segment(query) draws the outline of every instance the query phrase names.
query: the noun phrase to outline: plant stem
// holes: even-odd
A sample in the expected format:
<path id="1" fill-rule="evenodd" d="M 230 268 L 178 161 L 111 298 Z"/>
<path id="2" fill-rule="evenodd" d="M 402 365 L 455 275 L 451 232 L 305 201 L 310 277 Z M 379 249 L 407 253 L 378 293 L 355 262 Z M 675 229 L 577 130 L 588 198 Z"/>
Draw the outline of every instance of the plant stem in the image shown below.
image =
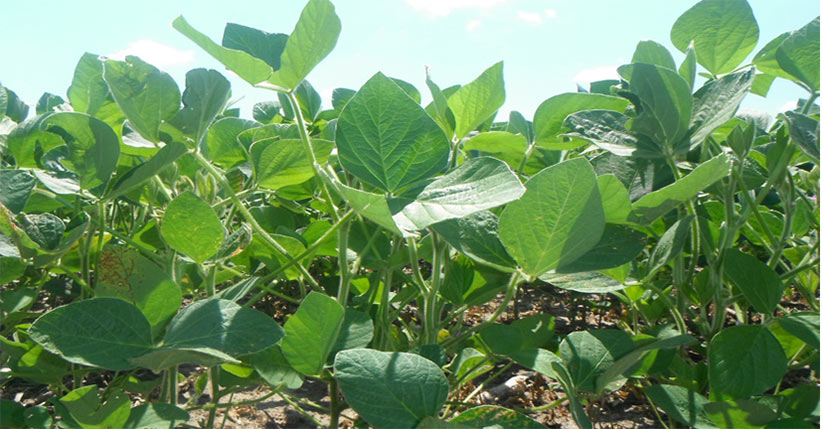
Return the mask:
<path id="1" fill-rule="evenodd" d="M 339 400 L 339 396 L 337 382 L 333 375 L 329 373 L 327 379 L 329 391 L 330 405 L 330 421 L 328 427 L 332 429 L 339 427 L 339 418 L 341 410 Z"/>
<path id="2" fill-rule="evenodd" d="M 351 278 L 352 274 L 348 262 L 347 254 L 348 246 L 348 241 L 350 229 L 350 223 L 346 222 L 339 230 L 338 235 L 338 267 L 340 274 L 340 278 L 337 299 L 339 303 L 343 308 L 346 307 L 349 293 Z"/>

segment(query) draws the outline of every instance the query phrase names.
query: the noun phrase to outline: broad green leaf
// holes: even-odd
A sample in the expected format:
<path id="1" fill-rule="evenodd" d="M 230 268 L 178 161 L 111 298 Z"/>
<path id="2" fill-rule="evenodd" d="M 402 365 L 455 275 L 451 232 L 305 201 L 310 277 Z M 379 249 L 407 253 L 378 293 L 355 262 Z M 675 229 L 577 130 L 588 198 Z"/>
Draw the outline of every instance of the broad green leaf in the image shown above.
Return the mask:
<path id="1" fill-rule="evenodd" d="M 628 375 L 629 370 L 636 367 L 650 352 L 654 351 L 675 349 L 696 342 L 695 338 L 687 334 L 682 334 L 656 340 L 649 344 L 637 348 L 619 358 L 598 377 L 596 381 L 596 392 L 598 395 L 604 393 L 612 383 L 618 382 L 624 375 Z"/>
<path id="2" fill-rule="evenodd" d="M 668 50 L 663 45 L 651 40 L 643 40 L 638 43 L 630 63 L 643 63 L 656 65 L 667 68 L 672 70 L 676 70 L 676 65 L 673 58 Z"/>
<path id="3" fill-rule="evenodd" d="M 172 319 L 163 341 L 164 347 L 184 349 L 209 348 L 236 357 L 261 351 L 277 343 L 284 335 L 283 329 L 270 317 L 259 311 L 243 307 L 231 301 L 219 299 L 210 299 L 196 302 L 185 308 Z"/>
<path id="4" fill-rule="evenodd" d="M 454 116 L 456 138 L 460 139 L 483 123 L 502 106 L 505 100 L 505 95 L 503 75 L 503 62 L 498 62 L 486 70 L 472 82 L 463 86 L 447 99 L 447 104 Z"/>
<path id="5" fill-rule="evenodd" d="M 349 308 L 347 308 L 339 334 L 332 352 L 362 347 L 366 347 L 372 340 L 374 331 L 374 324 L 370 316 L 366 313 Z"/>
<path id="6" fill-rule="evenodd" d="M 633 347 L 630 335 L 626 332 L 614 329 L 599 329 L 595 330 L 573 332 L 566 337 L 559 346 L 559 353 L 573 381 L 575 389 L 592 392 L 596 390 L 596 380 L 601 375 L 617 360 L 631 351 Z"/>
<path id="7" fill-rule="evenodd" d="M 239 140 L 239 136 L 246 130 L 257 129 L 261 124 L 257 122 L 238 118 L 226 117 L 219 120 L 212 124 L 207 133 L 205 140 L 204 155 L 210 160 L 216 164 L 224 168 L 231 168 L 248 160 L 248 155 L 246 150 Z"/>
<path id="8" fill-rule="evenodd" d="M 756 311 L 767 314 L 771 314 L 781 300 L 785 287 L 777 273 L 765 263 L 760 261 L 755 257 L 735 249 L 727 249 L 725 256 L 724 271 L 725 276 L 740 290 Z"/>
<path id="9" fill-rule="evenodd" d="M 432 97 L 432 101 L 426 109 L 432 117 L 445 131 L 447 136 L 450 138 L 454 136 L 455 119 L 453 113 L 449 108 L 447 102 L 447 96 L 443 90 L 431 79 L 428 69 L 426 67 L 426 86 L 428 87 Z"/>
<path id="10" fill-rule="evenodd" d="M 632 121 L 631 130 L 652 137 L 660 145 L 671 147 L 678 147 L 678 142 L 687 132 L 692 110 L 692 101 L 691 90 L 686 81 L 674 70 L 654 65 L 640 63 L 625 65 L 618 68 L 619 73 L 629 81 L 631 92 L 638 96 L 642 103 L 642 111 Z"/>
<path id="11" fill-rule="evenodd" d="M 521 350 L 511 354 L 510 357 L 519 364 L 531 369 L 552 379 L 559 380 L 559 376 L 554 369 L 553 364 L 558 364 L 562 365 L 562 359 L 553 352 L 540 348 L 528 348 L 530 349 Z"/>
<path id="12" fill-rule="evenodd" d="M 266 101 L 255 103 L 251 113 L 254 120 L 264 124 L 269 124 L 274 123 L 274 120 L 280 113 L 281 106 L 279 102 L 271 100 L 272 101 Z"/>
<path id="13" fill-rule="evenodd" d="M 389 207 L 396 205 L 403 208 L 393 216 L 396 223 L 402 225 L 413 225 L 414 229 L 421 230 L 432 224 L 450 219 L 459 218 L 484 210 L 496 207 L 519 198 L 524 193 L 524 187 L 508 165 L 497 159 L 489 157 L 481 157 L 468 160 L 458 167 L 441 176 L 423 188 L 421 192 L 401 195 L 397 198 L 389 201 Z"/>
<path id="14" fill-rule="evenodd" d="M 318 63 L 330 53 L 335 46 L 341 30 L 341 24 L 338 16 L 336 15 L 334 6 L 329 0 L 310 0 L 303 10 L 294 29 L 287 39 L 280 61 L 281 67 L 272 74 L 268 81 L 274 84 L 290 90 L 296 88 Z"/>
<path id="15" fill-rule="evenodd" d="M 284 326 L 286 335 L 281 345 L 282 352 L 292 367 L 303 374 L 311 376 L 319 375 L 336 343 L 342 327 L 345 314 L 343 307 L 334 299 L 320 293 L 311 292 L 301 303 L 296 313 L 287 320 Z"/>
<path id="16" fill-rule="evenodd" d="M 230 95 L 230 84 L 227 79 L 215 70 L 200 69 L 189 70 L 186 74 L 186 88 L 182 96 L 183 108 L 171 119 L 170 123 L 186 134 L 193 137 L 195 144 L 199 144 L 205 136 L 207 130 L 219 113 L 221 113 L 227 102 Z"/>
<path id="17" fill-rule="evenodd" d="M 13 213 L 18 213 L 22 211 L 35 185 L 36 181 L 34 177 L 28 172 L 24 170 L 0 170 L 0 189 L 4 189 L 0 196 L 0 203 Z"/>
<path id="18" fill-rule="evenodd" d="M 693 40 L 697 62 L 715 75 L 727 73 L 734 70 L 753 50 L 759 37 L 759 28 L 747 0 L 702 0 L 682 14 L 676 21 L 671 30 L 671 40 L 675 47 L 684 53 Z"/>
<path id="19" fill-rule="evenodd" d="M 184 364 L 195 364 L 208 367 L 216 366 L 224 363 L 241 364 L 241 362 L 233 357 L 221 351 L 206 347 L 196 347 L 164 346 L 143 355 L 129 359 L 130 362 L 136 366 L 143 368 L 147 368 L 157 372 L 173 367 Z"/>
<path id="20" fill-rule="evenodd" d="M 210 206 L 193 192 L 187 191 L 175 198 L 167 207 L 161 223 L 161 230 L 163 237 L 170 247 L 190 257 L 198 263 L 202 263 L 218 251 L 223 241 L 225 232 L 217 215 Z"/>
<path id="21" fill-rule="evenodd" d="M 334 365 L 334 371 L 341 390 L 348 403 L 367 423 L 378 428 L 414 427 L 426 417 L 437 415 L 445 401 L 449 391 L 448 383 L 440 368 L 436 364 L 429 360 L 414 354 L 396 352 L 392 353 L 366 349 L 352 349 L 338 353 Z"/>
<path id="22" fill-rule="evenodd" d="M 6 106 L 4 110 L 5 115 L 13 121 L 19 123 L 23 121 L 28 117 L 29 107 L 24 101 L 19 98 L 15 92 L 7 88 L 3 88 L 6 101 Z"/>
<path id="23" fill-rule="evenodd" d="M 303 376 L 290 365 L 283 354 L 280 345 L 276 345 L 251 356 L 251 363 L 255 370 L 265 382 L 272 386 L 276 387 L 282 385 L 289 389 L 297 389 L 301 387 L 303 383 Z"/>
<path id="24" fill-rule="evenodd" d="M 513 410 L 497 406 L 486 405 L 472 408 L 459 414 L 458 416 L 452 419 L 449 423 L 467 427 L 479 427 L 483 428 L 490 427 L 532 429 L 540 429 L 545 427 L 543 425 L 528 417 Z"/>
<path id="25" fill-rule="evenodd" d="M 336 130 L 336 139 L 340 162 L 346 170 L 368 184 L 390 192 L 395 191 L 417 181 L 430 177 L 445 168 L 449 157 L 450 145 L 443 131 L 427 113 L 390 79 L 378 72 L 368 81 L 346 105 L 339 117 Z"/>
<path id="26" fill-rule="evenodd" d="M 241 50 L 231 49 L 221 46 L 214 42 L 209 37 L 190 26 L 186 20 L 180 15 L 173 21 L 172 26 L 177 30 L 203 49 L 212 56 L 241 78 L 250 84 L 255 85 L 261 82 L 267 81 L 273 72 L 272 68 L 263 60 L 255 57 Z"/>
<path id="27" fill-rule="evenodd" d="M 725 155 L 721 155 L 701 164 L 690 173 L 674 183 L 663 188 L 645 195 L 633 204 L 629 220 L 638 223 L 648 225 L 661 216 L 683 203 L 694 197 L 700 192 L 717 181 L 728 176 L 730 169 L 730 158 Z"/>
<path id="28" fill-rule="evenodd" d="M 50 132 L 60 135 L 67 145 L 67 157 L 61 162 L 80 177 L 80 186 L 85 189 L 91 189 L 108 182 L 111 175 L 115 170 L 120 152 L 119 139 L 113 130 L 104 122 L 84 114 L 71 112 L 54 113 L 43 120 L 41 127 Z"/>
<path id="29" fill-rule="evenodd" d="M 564 143 L 559 136 L 563 131 L 563 123 L 569 114 L 586 110 L 608 110 L 622 113 L 630 103 L 627 99 L 599 94 L 579 93 L 565 93 L 551 97 L 540 104 L 534 115 L 533 124 L 536 143 L 541 147 L 552 149 L 567 149 L 568 143 Z"/>
<path id="30" fill-rule="evenodd" d="M 256 143 L 251 147 L 250 154 L 254 168 L 255 177 L 258 183 L 262 187 L 276 190 L 283 187 L 299 184 L 311 179 L 314 175 L 314 169 L 302 143 L 297 139 L 280 139 L 278 140 L 264 140 Z M 311 139 L 317 162 L 322 166 L 326 163 L 334 147 L 334 142 L 318 139 Z"/>
<path id="31" fill-rule="evenodd" d="M 91 385 L 76 389 L 61 397 L 59 401 L 66 407 L 73 418 L 81 427 L 91 429 L 115 427 L 122 427 L 129 418 L 131 401 L 128 396 L 117 388 L 107 392 L 105 402 L 101 403 L 97 385 Z"/>
<path id="32" fill-rule="evenodd" d="M 780 67 L 785 71 L 807 85 L 811 90 L 819 91 L 820 87 L 820 19 L 817 17 L 802 28 L 790 34 L 776 49 L 775 57 Z"/>
<path id="33" fill-rule="evenodd" d="M 689 127 L 692 134 L 690 140 L 692 148 L 702 144 L 707 137 L 715 130 L 733 117 L 742 101 L 750 90 L 754 81 L 755 73 L 753 67 L 742 71 L 724 76 L 707 83 L 694 94 L 694 105 Z"/>
<path id="34" fill-rule="evenodd" d="M 609 110 L 585 110 L 568 115 L 563 125 L 572 131 L 563 135 L 590 143 L 600 148 L 622 157 L 660 157 L 659 150 L 652 144 L 642 141 L 640 137 L 626 129 L 626 124 L 632 119 L 621 113 Z"/>
<path id="35" fill-rule="evenodd" d="M 490 266 L 503 271 L 510 271 L 517 264 L 507 252 L 498 235 L 498 217 L 489 211 L 481 211 L 462 218 L 449 220 L 432 225 L 432 229 L 440 235 L 445 241 L 468 257 L 482 264 Z"/>
<path id="36" fill-rule="evenodd" d="M 598 189 L 602 199 L 603 209 L 605 213 L 605 223 L 620 224 L 626 222 L 631 210 L 631 201 L 627 190 L 615 175 L 611 174 L 605 174 L 597 177 Z"/>
<path id="37" fill-rule="evenodd" d="M 685 53 L 686 57 L 680 65 L 678 72 L 681 77 L 685 80 L 691 90 L 693 90 L 695 82 L 696 72 L 696 56 L 693 48 L 693 44 L 691 44 Z"/>
<path id="38" fill-rule="evenodd" d="M 45 314 L 36 320 L 29 330 L 30 337 L 45 349 L 62 357 L 70 362 L 114 370 L 126 370 L 134 367 L 128 359 L 150 352 L 152 346 L 151 333 L 151 326 L 139 309 L 126 301 L 114 298 L 97 298 L 75 302 L 55 309 Z"/>
<path id="39" fill-rule="evenodd" d="M 180 157 L 188 151 L 182 143 L 174 142 L 165 146 L 151 158 L 148 161 L 133 168 L 121 176 L 115 185 L 111 189 L 106 196 L 107 199 L 114 199 L 127 193 L 142 185 L 167 167 L 171 165 Z"/>
<path id="40" fill-rule="evenodd" d="M 787 369 L 787 359 L 779 342 L 767 328 L 761 325 L 748 325 L 725 328 L 712 339 L 708 350 L 709 374 L 712 389 L 719 393 L 726 394 L 736 398 L 747 398 L 765 391 L 779 383 Z"/>
<path id="41" fill-rule="evenodd" d="M 252 56 L 264 61 L 274 70 L 278 70 L 280 67 L 281 56 L 285 47 L 288 35 L 277 33 L 270 33 L 253 28 L 233 23 L 227 23 L 224 29 L 222 42 L 222 46 L 229 49 L 237 50 L 246 52 Z"/>
<path id="42" fill-rule="evenodd" d="M 109 87 L 103 79 L 103 63 L 99 56 L 86 52 L 80 59 L 75 69 L 73 79 L 71 85 L 68 89 L 67 96 L 75 112 L 82 112 L 94 116 L 106 104 L 111 102 Z"/>
<path id="43" fill-rule="evenodd" d="M 680 386 L 661 384 L 654 384 L 643 389 L 655 406 L 661 408 L 667 415 L 685 425 L 699 429 L 707 429 L 715 427 L 704 410 L 704 406 L 709 402 L 706 398 L 699 394 Z"/>
<path id="44" fill-rule="evenodd" d="M 786 331 L 803 341 L 810 346 L 818 350 L 820 346 L 820 318 L 818 313 L 802 311 L 800 312 L 793 312 L 781 317 L 775 319 L 780 326 Z"/>
<path id="45" fill-rule="evenodd" d="M 525 119 L 525 118 L 519 111 L 510 111 L 508 123 L 506 131 L 513 134 L 517 134 L 523 136 L 529 144 L 534 142 L 534 130 L 533 123 Z"/>
<path id="46" fill-rule="evenodd" d="M 10 132 L 6 138 L 8 151 L 15 159 L 16 164 L 18 168 L 41 168 L 41 163 L 42 154 L 49 152 L 53 148 L 65 145 L 65 143 L 59 135 L 48 132 L 41 129 L 42 122 L 53 114 L 49 113 L 32 118 L 23 122 L 17 126 Z"/>
<path id="47" fill-rule="evenodd" d="M 41 213 L 37 214 L 24 214 L 18 218 L 20 225 L 28 236 L 44 250 L 51 251 L 57 249 L 66 230 L 66 225 L 60 218 L 50 213 Z"/>
<path id="48" fill-rule="evenodd" d="M 25 420 L 24 415 L 26 408 L 20 403 L 10 400 L 2 399 L 4 400 L 0 400 L 0 424 L 4 427 L 25 427 Z"/>
<path id="49" fill-rule="evenodd" d="M 820 159 L 819 121 L 803 114 L 791 111 L 783 113 L 788 124 L 789 132 L 792 140 L 800 149 L 804 153 L 818 164 Z"/>
<path id="50" fill-rule="evenodd" d="M 471 153 L 473 151 L 479 152 L 481 156 L 492 156 L 506 162 L 513 169 L 517 169 L 523 158 L 523 154 L 526 152 L 528 145 L 526 138 L 523 136 L 501 131 L 491 131 L 478 134 L 464 143 L 463 149 L 467 152 Z"/>
<path id="51" fill-rule="evenodd" d="M 644 249 L 646 234 L 622 225 L 606 224 L 600 239 L 593 247 L 580 257 L 568 263 L 561 263 L 556 269 L 556 273 L 572 273 L 603 270 L 618 267 L 631 261 Z"/>
<path id="52" fill-rule="evenodd" d="M 508 251 L 528 275 L 536 276 L 579 258 L 597 244 L 605 227 L 604 214 L 593 168 L 584 158 L 577 158 L 546 168 L 526 182 L 526 191 L 521 198 L 508 204 L 499 217 L 499 236 Z"/>
<path id="53" fill-rule="evenodd" d="M 720 428 L 749 429 L 760 428 L 767 424 L 776 420 L 777 416 L 772 409 L 765 405 L 756 401 L 747 399 L 741 399 L 733 401 L 726 401 L 712 402 L 705 404 L 703 408 L 712 422 Z"/>
<path id="54" fill-rule="evenodd" d="M 120 298 L 132 303 L 140 309 L 152 327 L 152 334 L 155 339 L 164 331 L 165 322 L 175 315 L 182 301 L 182 295 L 179 287 L 164 270 L 141 255 L 137 251 L 130 248 L 118 246 L 108 246 L 103 251 L 98 264 L 95 296 Z"/>
<path id="55" fill-rule="evenodd" d="M 392 232 L 406 237 L 415 236 L 414 232 L 398 226 L 395 222 L 387 201 L 384 195 L 369 192 L 360 190 L 346 186 L 340 183 L 335 183 L 336 188 L 351 207 L 360 215 L 374 222 Z"/>
<path id="56" fill-rule="evenodd" d="M 188 421 L 190 417 L 189 413 L 180 408 L 170 404 L 159 402 L 153 402 L 140 405 L 131 409 L 128 419 L 124 424 L 124 429 L 151 429 L 167 427 L 171 428 Z"/>
<path id="57" fill-rule="evenodd" d="M 790 80 L 796 80 L 796 78 L 784 70 L 780 66 L 776 57 L 777 50 L 787 38 L 791 36 L 792 32 L 785 32 L 776 37 L 766 44 L 754 57 L 752 62 L 756 67 L 757 71 L 770 75 L 774 78 L 779 77 Z"/>
<path id="58" fill-rule="evenodd" d="M 681 218 L 671 225 L 659 239 L 651 255 L 649 265 L 651 272 L 655 272 L 673 260 L 683 249 L 690 237 L 691 225 L 694 219 L 694 215 L 688 215 Z"/>
<path id="59" fill-rule="evenodd" d="M 556 287 L 563 289 L 584 293 L 605 293 L 625 289 L 627 286 L 607 276 L 594 272 L 582 272 L 584 273 L 561 274 L 546 274 L 539 276 L 540 280 L 547 282 Z"/>
<path id="60" fill-rule="evenodd" d="M 172 77 L 149 64 L 134 56 L 127 56 L 125 61 L 105 60 L 103 67 L 103 77 L 108 85 L 115 100 L 135 130 L 144 138 L 155 143 L 160 141 L 159 129 L 162 122 L 168 120 L 176 114 L 180 108 L 181 96 L 177 85 Z"/>
<path id="61" fill-rule="evenodd" d="M 495 323 L 485 325 L 479 332 L 481 339 L 493 353 L 505 356 L 519 351 L 522 347 L 524 340 L 523 334 L 513 326 Z"/>
<path id="62" fill-rule="evenodd" d="M 52 111 L 59 110 L 59 106 L 63 105 L 65 102 L 62 97 L 46 92 L 41 96 L 36 105 L 36 109 L 35 111 L 37 115 Z"/>

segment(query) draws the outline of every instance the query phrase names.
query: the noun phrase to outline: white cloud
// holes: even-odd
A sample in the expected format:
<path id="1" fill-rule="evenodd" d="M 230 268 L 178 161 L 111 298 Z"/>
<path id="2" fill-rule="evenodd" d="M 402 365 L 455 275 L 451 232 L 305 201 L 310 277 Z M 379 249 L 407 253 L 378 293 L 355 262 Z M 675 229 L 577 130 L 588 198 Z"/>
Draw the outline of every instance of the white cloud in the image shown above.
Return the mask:
<path id="1" fill-rule="evenodd" d="M 482 21 L 478 19 L 474 19 L 476 20 L 472 20 L 467 23 L 465 28 L 467 32 L 472 32 L 478 28 L 482 23 Z"/>
<path id="2" fill-rule="evenodd" d="M 583 69 L 573 76 L 572 80 L 579 83 L 585 83 L 608 79 L 618 79 L 619 75 L 617 72 L 617 66 L 613 65 L 605 65 L 596 67 Z"/>
<path id="3" fill-rule="evenodd" d="M 780 113 L 796 109 L 797 107 L 797 101 L 789 101 L 781 105 L 776 111 Z"/>
<path id="4" fill-rule="evenodd" d="M 414 10 L 424 13 L 430 17 L 435 18 L 441 18 L 450 15 L 454 10 L 461 9 L 478 9 L 487 10 L 506 2 L 509 0 L 405 0 L 407 4 L 411 6 Z"/>
<path id="5" fill-rule="evenodd" d="M 558 14 L 556 10 L 554 9 L 548 8 L 550 9 L 545 9 L 544 14 L 545 18 L 550 19 L 554 19 L 558 17 Z"/>
<path id="6" fill-rule="evenodd" d="M 136 56 L 160 69 L 167 67 L 188 65 L 194 63 L 195 59 L 195 52 L 192 50 L 179 50 L 171 46 L 147 39 L 141 39 L 130 43 L 125 49 L 106 55 L 110 59 L 123 60 L 128 55 Z"/>
<path id="7" fill-rule="evenodd" d="M 543 17 L 540 13 L 534 12 L 521 11 L 517 11 L 517 18 L 520 20 L 533 25 L 540 25 L 543 21 Z"/>

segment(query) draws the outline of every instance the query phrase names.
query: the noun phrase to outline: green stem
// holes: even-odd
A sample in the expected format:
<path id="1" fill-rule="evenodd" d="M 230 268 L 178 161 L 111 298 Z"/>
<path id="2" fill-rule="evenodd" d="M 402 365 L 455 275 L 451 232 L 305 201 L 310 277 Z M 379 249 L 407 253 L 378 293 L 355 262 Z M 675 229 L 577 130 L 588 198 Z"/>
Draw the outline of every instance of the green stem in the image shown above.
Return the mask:
<path id="1" fill-rule="evenodd" d="M 339 420 L 341 409 L 339 401 L 339 396 L 337 382 L 333 375 L 329 373 L 327 379 L 329 391 L 330 405 L 330 421 L 328 427 L 332 429 L 339 427 Z"/>
<path id="2" fill-rule="evenodd" d="M 819 96 L 819 92 L 815 91 L 810 91 L 810 96 L 809 98 L 804 105 L 801 111 L 801 113 L 807 115 L 810 110 L 810 109 L 814 102 Z"/>
<path id="3" fill-rule="evenodd" d="M 178 370 L 176 365 L 171 367 L 167 371 L 168 378 L 169 400 L 169 404 L 173 406 L 177 406 L 177 378 Z"/>
<path id="4" fill-rule="evenodd" d="M 346 307 L 348 298 L 352 274 L 349 267 L 347 255 L 349 234 L 350 230 L 350 223 L 346 222 L 344 226 L 339 229 L 338 238 L 338 268 L 340 273 L 340 277 L 337 300 L 342 307 Z"/>

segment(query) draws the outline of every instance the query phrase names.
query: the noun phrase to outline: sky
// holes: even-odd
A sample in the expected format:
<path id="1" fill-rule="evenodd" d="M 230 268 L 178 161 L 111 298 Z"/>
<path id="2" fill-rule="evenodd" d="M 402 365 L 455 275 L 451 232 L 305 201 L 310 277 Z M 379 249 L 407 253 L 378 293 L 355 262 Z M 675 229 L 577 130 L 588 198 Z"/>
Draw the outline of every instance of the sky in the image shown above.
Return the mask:
<path id="1" fill-rule="evenodd" d="M 617 76 L 616 67 L 629 62 L 638 41 L 651 39 L 668 47 L 678 65 L 685 56 L 670 43 L 670 29 L 677 17 L 697 2 L 681 0 L 332 0 L 343 25 L 335 50 L 311 72 L 307 79 L 324 98 L 324 108 L 330 108 L 331 91 L 338 87 L 357 89 L 378 71 L 414 84 L 423 95 L 423 104 L 431 99 L 424 82 L 426 66 L 439 87 L 468 83 L 493 64 L 504 60 L 506 100 L 496 119 L 505 120 L 510 111 L 517 110 L 530 120 L 541 102 L 556 94 L 576 91 L 576 85 Z M 183 91 L 186 71 L 195 68 L 214 68 L 228 77 L 232 85 L 232 96 L 243 117 L 251 118 L 251 109 L 256 102 L 277 99 L 271 91 L 252 88 L 171 27 L 172 20 L 181 14 L 193 26 L 219 43 L 227 21 L 269 31 L 290 34 L 306 1 L 300 0 L 237 0 L 230 2 L 181 0 L 143 0 L 115 6 L 116 2 L 97 0 L 42 0 L 20 2 L 0 1 L 0 39 L 4 43 L 0 68 L 0 83 L 16 92 L 23 100 L 33 105 L 44 91 L 65 97 L 77 62 L 85 51 L 121 60 L 126 55 L 136 55 L 173 76 Z M 748 0 L 759 23 L 759 41 L 749 60 L 762 46 L 782 32 L 796 30 L 820 14 L 819 0 Z M 794 84 L 777 78 L 767 99 L 749 94 L 741 108 L 767 111 L 772 115 L 792 107 L 806 93 Z"/>

